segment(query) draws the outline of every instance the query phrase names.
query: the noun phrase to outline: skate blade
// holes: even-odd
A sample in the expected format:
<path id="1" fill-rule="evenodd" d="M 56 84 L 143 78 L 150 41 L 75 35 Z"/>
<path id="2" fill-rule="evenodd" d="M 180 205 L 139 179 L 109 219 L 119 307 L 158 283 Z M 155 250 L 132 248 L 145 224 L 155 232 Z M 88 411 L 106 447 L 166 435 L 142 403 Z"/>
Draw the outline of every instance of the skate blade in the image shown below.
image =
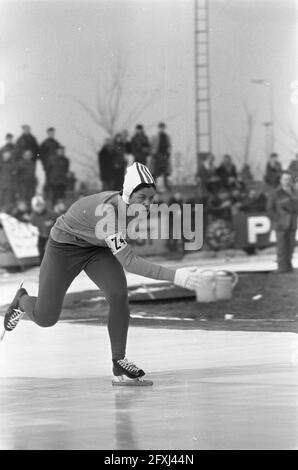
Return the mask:
<path id="1" fill-rule="evenodd" d="M 133 387 L 138 387 L 151 386 L 153 385 L 153 381 L 145 379 L 135 379 L 123 378 L 123 376 L 118 376 L 120 377 L 115 377 L 112 381 L 112 385 L 115 386 L 119 386 L 128 387 L 132 386 Z"/>
<path id="2" fill-rule="evenodd" d="M 4 329 L 0 337 L 0 342 L 4 340 L 4 335 L 5 337 L 6 330 Z"/>

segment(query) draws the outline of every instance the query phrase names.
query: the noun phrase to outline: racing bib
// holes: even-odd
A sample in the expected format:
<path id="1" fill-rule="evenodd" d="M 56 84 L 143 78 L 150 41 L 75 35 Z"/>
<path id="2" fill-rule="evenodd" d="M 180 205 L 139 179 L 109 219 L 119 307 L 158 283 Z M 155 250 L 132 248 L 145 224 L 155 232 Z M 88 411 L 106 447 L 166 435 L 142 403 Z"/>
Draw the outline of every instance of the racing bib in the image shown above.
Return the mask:
<path id="1" fill-rule="evenodd" d="M 127 243 L 123 236 L 121 232 L 115 234 L 105 238 L 105 241 L 108 246 L 111 250 L 114 255 L 121 251 L 123 249 L 127 246 Z"/>

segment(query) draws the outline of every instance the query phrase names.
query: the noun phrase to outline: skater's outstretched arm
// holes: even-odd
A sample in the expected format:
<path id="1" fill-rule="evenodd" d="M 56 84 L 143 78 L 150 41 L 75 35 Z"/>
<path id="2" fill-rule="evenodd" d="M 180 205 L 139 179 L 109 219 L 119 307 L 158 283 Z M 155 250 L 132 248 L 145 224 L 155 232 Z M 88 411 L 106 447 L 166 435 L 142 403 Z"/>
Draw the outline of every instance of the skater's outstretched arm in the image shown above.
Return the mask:
<path id="1" fill-rule="evenodd" d="M 153 279 L 164 280 L 172 282 L 181 287 L 192 289 L 196 288 L 198 281 L 198 276 L 195 271 L 197 270 L 184 268 L 175 269 L 167 268 L 157 264 L 152 263 L 137 255 L 132 248 L 127 242 L 121 233 L 117 233 L 106 238 L 105 240 L 114 255 L 125 269 L 129 272 Z"/>

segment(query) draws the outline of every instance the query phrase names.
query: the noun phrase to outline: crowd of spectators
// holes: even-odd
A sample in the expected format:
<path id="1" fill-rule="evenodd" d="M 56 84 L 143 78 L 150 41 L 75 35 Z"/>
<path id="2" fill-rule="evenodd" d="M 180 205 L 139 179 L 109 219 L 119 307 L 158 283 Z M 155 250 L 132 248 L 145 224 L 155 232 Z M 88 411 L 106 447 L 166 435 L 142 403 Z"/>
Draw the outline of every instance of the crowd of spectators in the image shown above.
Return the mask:
<path id="1" fill-rule="evenodd" d="M 147 166 L 155 178 L 162 176 L 164 180 L 165 189 L 170 189 L 168 178 L 171 172 L 170 155 L 171 157 L 171 141 L 170 137 L 166 131 L 166 123 L 159 123 L 157 132 L 152 139 L 149 139 L 142 124 L 136 125 L 134 134 L 130 139 L 127 129 L 121 133 L 117 133 L 114 138 L 107 138 L 104 143 L 98 154 L 99 173 L 102 183 L 103 190 L 121 190 L 127 165 L 137 162 L 141 163 Z"/>
<path id="2" fill-rule="evenodd" d="M 51 127 L 47 129 L 47 136 L 40 144 L 32 133 L 29 124 L 22 126 L 22 133 L 15 141 L 12 133 L 7 133 L 5 137 L 5 143 L 0 149 L 0 211 L 9 213 L 14 210 L 19 202 L 23 203 L 30 208 L 32 199 L 35 195 L 38 181 L 36 175 L 36 164 L 39 159 L 45 174 L 45 184 L 42 192 L 45 199 L 53 208 L 60 199 L 64 200 L 66 195 L 66 191 L 73 189 L 75 181 L 75 177 L 74 173 L 70 171 L 70 160 L 65 154 L 65 147 L 56 140 L 55 135 L 55 129 Z"/>
<path id="3" fill-rule="evenodd" d="M 205 154 L 199 164 L 197 183 L 197 191 L 188 199 L 176 191 L 172 191 L 169 182 L 171 171 L 171 160 L 172 144 L 165 123 L 159 122 L 155 136 L 149 138 L 142 124 L 136 125 L 134 134 L 130 137 L 127 130 L 106 139 L 98 153 L 98 166 L 102 190 L 121 190 L 127 165 L 137 162 L 147 165 L 155 178 L 162 177 L 167 194 L 160 202 L 174 203 L 202 203 L 204 207 L 204 239 L 214 248 L 224 243 L 229 244 L 223 239 L 229 239 L 233 217 L 240 213 L 265 213 L 268 195 L 274 188 L 278 187 L 283 170 L 288 169 L 296 180 L 298 176 L 298 153 L 287 169 L 283 168 L 276 153 L 272 153 L 267 163 L 262 184 L 256 185 L 248 163 L 239 171 L 230 155 L 224 155 L 221 162 L 216 166 L 214 154 Z M 11 133 L 6 134 L 5 143 L 0 149 L 0 212 L 9 213 L 21 221 L 30 222 L 38 226 L 41 238 L 39 242 L 40 254 L 42 258 L 46 238 L 57 216 L 62 214 L 67 208 L 66 196 L 68 192 L 73 194 L 73 200 L 79 196 L 75 191 L 76 178 L 70 167 L 70 160 L 65 154 L 65 147 L 56 139 L 54 127 L 49 127 L 45 138 L 40 144 L 32 133 L 29 125 L 24 125 L 20 136 L 15 140 Z M 45 183 L 41 195 L 36 195 L 37 180 L 36 175 L 36 164 L 39 160 L 45 173 Z M 175 250 L 175 243 L 169 241 L 169 249 Z"/>

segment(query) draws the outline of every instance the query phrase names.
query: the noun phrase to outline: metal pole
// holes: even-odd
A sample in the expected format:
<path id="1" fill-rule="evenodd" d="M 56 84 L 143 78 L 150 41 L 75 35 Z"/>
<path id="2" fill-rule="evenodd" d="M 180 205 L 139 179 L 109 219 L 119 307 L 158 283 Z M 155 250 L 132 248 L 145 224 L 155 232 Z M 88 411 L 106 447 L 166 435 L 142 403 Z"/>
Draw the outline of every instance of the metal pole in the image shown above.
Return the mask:
<path id="1" fill-rule="evenodd" d="M 194 79 L 195 83 L 195 155 L 197 163 L 197 172 L 199 175 L 199 156 L 198 158 L 199 152 L 199 141 L 198 143 L 199 138 L 198 133 L 198 117 L 197 106 L 198 94 L 197 85 L 198 79 L 197 56 L 198 51 L 197 42 L 197 23 L 198 19 L 197 14 L 197 0 L 194 0 L 193 4 L 194 6 L 194 51 L 195 59 L 194 61 L 195 75 Z"/>

